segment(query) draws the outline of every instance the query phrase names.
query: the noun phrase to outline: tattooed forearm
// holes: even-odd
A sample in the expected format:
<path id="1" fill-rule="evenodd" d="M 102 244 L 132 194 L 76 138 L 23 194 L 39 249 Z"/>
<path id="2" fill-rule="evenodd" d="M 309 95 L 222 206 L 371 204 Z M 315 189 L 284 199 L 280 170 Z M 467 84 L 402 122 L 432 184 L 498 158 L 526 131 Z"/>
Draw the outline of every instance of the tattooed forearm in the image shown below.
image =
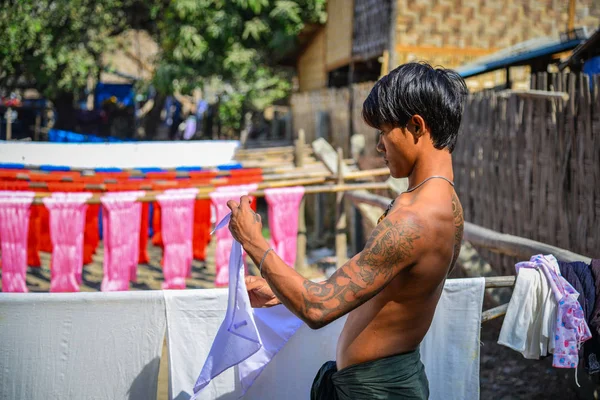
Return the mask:
<path id="1" fill-rule="evenodd" d="M 456 194 L 457 193 L 453 193 L 452 200 L 453 215 L 455 228 L 455 234 L 454 253 L 453 258 L 451 264 L 450 271 L 452 271 L 460 253 L 464 227 L 464 223 L 463 210 L 460 202 Z"/>
<path id="2" fill-rule="evenodd" d="M 402 268 L 409 262 L 414 255 L 416 244 L 421 235 L 421 226 L 412 219 L 408 218 L 400 221 L 383 220 L 373 232 L 363 251 L 347 263 L 325 282 L 317 283 L 305 280 L 303 284 L 306 291 L 303 295 L 303 311 L 316 326 L 321 326 L 353 309 L 367 301 L 381 291 L 398 272 Z"/>

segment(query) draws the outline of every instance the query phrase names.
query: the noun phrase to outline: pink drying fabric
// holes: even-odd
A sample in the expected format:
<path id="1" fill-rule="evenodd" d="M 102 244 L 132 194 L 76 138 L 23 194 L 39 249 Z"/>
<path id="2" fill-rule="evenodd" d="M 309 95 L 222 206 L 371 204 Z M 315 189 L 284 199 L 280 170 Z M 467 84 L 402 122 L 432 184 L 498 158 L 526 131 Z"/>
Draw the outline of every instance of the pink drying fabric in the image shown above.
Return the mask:
<path id="1" fill-rule="evenodd" d="M 85 219 L 87 208 L 86 201 L 93 195 L 89 193 L 67 193 L 55 192 L 49 197 L 44 198 L 43 201 L 50 214 L 50 234 L 52 245 L 50 292 L 78 292 L 82 277 L 83 259 L 83 248 Z"/>
<path id="2" fill-rule="evenodd" d="M 101 287 L 101 291 L 121 291 L 129 289 L 129 281 L 135 282 L 137 278 L 137 267 L 139 259 L 139 238 L 141 222 L 141 203 L 135 202 L 137 198 L 144 195 L 144 191 L 110 192 L 101 198 L 103 208 L 102 219 L 103 217 L 104 257 L 103 263 L 104 275 Z"/>
<path id="3" fill-rule="evenodd" d="M 214 233 L 217 239 L 215 254 L 215 263 L 216 267 L 215 284 L 216 287 L 226 287 L 229 283 L 229 264 L 230 252 L 233 242 L 233 238 L 230 233 L 229 229 L 220 229 Z M 214 208 L 217 221 L 221 221 L 230 211 L 227 205 L 227 201 L 232 200 L 239 202 L 241 197 L 257 189 L 258 185 L 254 184 L 249 184 L 245 185 L 237 185 L 218 187 L 216 191 L 210 193 L 211 202 Z M 247 266 L 244 261 L 245 271 L 247 273 Z M 241 258 L 245 260 L 244 253 Z"/>
<path id="4" fill-rule="evenodd" d="M 288 266 L 294 268 L 296 259 L 297 249 L 298 221 L 299 208 L 305 191 L 304 187 L 277 188 L 273 188 L 265 189 L 265 196 L 268 206 L 268 218 L 271 237 L 271 244 L 274 250 L 277 254 Z"/>
<path id="5" fill-rule="evenodd" d="M 0 237 L 2 256 L 2 292 L 29 292 L 26 283 L 27 261 L 27 243 L 30 213 L 30 209 L 34 196 L 34 192 L 2 192 L 0 195 Z"/>
<path id="6" fill-rule="evenodd" d="M 188 189 L 177 189 L 169 190 L 157 197 L 161 208 L 161 222 L 164 247 L 164 261 L 163 266 L 164 281 L 162 285 L 163 289 L 186 289 L 186 276 L 191 276 L 191 267 L 193 256 L 192 240 L 193 236 L 194 202 L 198 191 L 195 187 Z"/>

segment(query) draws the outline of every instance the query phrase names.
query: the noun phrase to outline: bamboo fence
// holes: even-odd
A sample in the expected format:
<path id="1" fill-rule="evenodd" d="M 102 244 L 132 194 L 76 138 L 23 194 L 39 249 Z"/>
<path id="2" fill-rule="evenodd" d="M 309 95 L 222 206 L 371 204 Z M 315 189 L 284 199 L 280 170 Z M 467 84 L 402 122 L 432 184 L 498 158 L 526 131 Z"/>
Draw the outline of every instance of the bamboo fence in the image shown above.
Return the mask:
<path id="1" fill-rule="evenodd" d="M 590 77 L 584 74 L 539 74 L 532 76 L 531 91 L 482 92 L 470 95 L 467 100 L 458 142 L 453 154 L 456 189 L 462 201 L 466 219 L 485 228 L 550 244 L 582 254 L 600 256 L 600 121 L 600 76 Z M 336 146 L 350 142 L 350 126 L 347 120 L 350 94 L 353 98 L 352 107 L 353 133 L 364 135 L 364 156 L 376 161 L 374 130 L 363 123 L 361 115 L 362 104 L 372 87 L 372 82 L 353 85 L 351 92 L 348 88 L 324 90 L 293 95 L 292 104 L 295 129 L 304 128 L 308 142 L 322 135 Z M 500 256 L 485 249 L 484 254 L 500 273 L 512 273 L 516 259 L 508 256 Z M 335 142 L 320 130 L 317 114 L 330 114 L 329 124 L 335 127 Z M 377 167 L 377 164 L 368 164 L 367 168 Z"/>
<path id="2" fill-rule="evenodd" d="M 535 240 L 590 256 L 600 255 L 600 168 L 598 164 L 600 157 L 600 98 L 599 94 L 600 76 L 595 76 L 592 91 L 588 75 L 540 73 L 532 77 L 532 88 L 542 91 L 525 94 L 517 92 L 498 93 L 488 92 L 470 96 L 466 104 L 458 144 L 453 154 L 456 189 L 462 201 L 466 220 L 495 231 Z M 514 273 L 515 258 L 484 251 L 483 255 L 502 273 Z"/>

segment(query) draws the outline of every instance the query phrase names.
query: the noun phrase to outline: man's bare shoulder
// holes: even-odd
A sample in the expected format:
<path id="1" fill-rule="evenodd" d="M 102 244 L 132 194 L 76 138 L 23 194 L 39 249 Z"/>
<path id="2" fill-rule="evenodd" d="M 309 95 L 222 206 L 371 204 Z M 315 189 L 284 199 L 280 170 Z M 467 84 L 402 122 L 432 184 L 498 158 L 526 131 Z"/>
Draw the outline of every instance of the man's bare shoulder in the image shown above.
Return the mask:
<path id="1" fill-rule="evenodd" d="M 360 266 L 368 266 L 372 268 L 376 268 L 395 269 L 400 266 L 409 264 L 418 258 L 420 253 L 425 246 L 428 228 L 427 223 L 419 214 L 405 207 L 394 208 L 376 227 L 367 242 L 363 251 L 356 263 Z"/>

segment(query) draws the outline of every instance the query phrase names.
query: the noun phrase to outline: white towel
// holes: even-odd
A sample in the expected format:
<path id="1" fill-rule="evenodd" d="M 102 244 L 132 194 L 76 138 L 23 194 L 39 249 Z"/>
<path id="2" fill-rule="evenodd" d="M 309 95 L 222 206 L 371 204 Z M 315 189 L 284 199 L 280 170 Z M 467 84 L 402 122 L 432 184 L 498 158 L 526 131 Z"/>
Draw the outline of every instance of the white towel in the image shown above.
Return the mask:
<path id="1" fill-rule="evenodd" d="M 479 399 L 479 356 L 481 316 L 484 288 L 484 278 L 469 279 L 453 279 L 447 281 L 430 329 L 421 345 L 421 355 L 430 382 L 430 399 Z M 195 377 L 209 351 L 210 347 L 225 313 L 227 302 L 227 292 L 223 289 L 165 292 L 168 320 L 172 399 L 186 398 L 191 395 Z M 337 341 L 347 317 L 343 317 L 320 330 L 313 330 L 302 324 L 277 355 L 265 366 L 260 375 L 244 395 L 244 399 L 254 400 L 304 400 L 309 398 L 311 385 L 319 368 L 325 361 L 335 360 Z M 243 392 L 239 374 L 241 369 L 239 365 L 224 372 L 209 383 L 196 398 L 226 400 L 239 398 Z M 259 324 L 260 319 L 254 309 L 254 319 Z M 259 311 L 267 311 L 276 309 L 272 308 Z"/>
<path id="2" fill-rule="evenodd" d="M 222 322 L 227 308 L 228 289 L 201 289 L 197 290 L 186 290 L 164 291 L 167 311 L 170 376 L 170 399 L 188 399 L 194 394 L 193 388 Z M 335 358 L 337 340 L 345 319 L 344 317 L 319 330 L 312 330 L 303 323 L 277 355 L 264 368 L 259 376 L 243 397 L 246 400 L 274 400 L 278 399 L 305 400 L 309 397 L 311 384 L 321 363 Z M 240 398 L 243 392 L 240 376 L 243 364 L 225 371 L 215 378 L 198 394 L 197 399 L 207 399 L 231 400 Z M 269 313 L 287 311 L 282 305 L 267 309 L 253 309 L 259 332 L 264 312 Z"/>
<path id="3" fill-rule="evenodd" d="M 481 316 L 485 286 L 485 278 L 447 279 L 430 328 L 421 345 L 421 357 L 429 382 L 430 400 L 479 399 L 479 368 Z"/>
<path id="4" fill-rule="evenodd" d="M 63 399 L 156 399 L 159 367 L 166 322 L 163 293 L 159 291 L 88 293 L 56 293 L 0 294 L 0 399 L 26 399 L 30 400 Z"/>
<path id="5" fill-rule="evenodd" d="M 527 359 L 538 359 L 554 350 L 554 336 L 556 320 L 557 304 L 546 278 L 541 270 L 526 268 L 519 268 L 515 285 L 498 339 L 498 343 L 521 353 Z"/>
<path id="6" fill-rule="evenodd" d="M 282 306 L 261 310 L 252 310 L 244 280 L 245 272 L 242 257 L 242 247 L 237 241 L 233 240 L 229 264 L 229 284 L 228 305 L 224 321 L 221 325 L 194 388 L 194 399 L 199 395 L 200 391 L 208 385 L 212 379 L 231 367 L 239 365 L 239 377 L 243 394 L 247 391 L 265 367 L 301 325 L 303 322 Z M 229 219 L 229 214 L 216 226 L 215 231 L 227 226 Z M 172 314 L 167 312 L 169 326 L 175 322 Z"/>

